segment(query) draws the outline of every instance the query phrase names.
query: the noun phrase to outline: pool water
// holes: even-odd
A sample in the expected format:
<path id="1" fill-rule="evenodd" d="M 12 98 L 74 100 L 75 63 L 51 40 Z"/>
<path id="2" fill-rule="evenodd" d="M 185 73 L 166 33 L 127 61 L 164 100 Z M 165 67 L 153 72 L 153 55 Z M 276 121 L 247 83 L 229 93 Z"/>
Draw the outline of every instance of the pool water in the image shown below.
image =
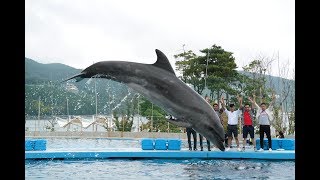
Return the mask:
<path id="1" fill-rule="evenodd" d="M 276 179 L 295 179 L 295 161 L 263 160 L 234 159 L 234 160 L 213 159 L 209 160 L 197 159 L 141 159 L 137 160 L 121 159 L 81 159 L 77 160 L 72 159 L 68 160 L 25 160 L 25 179 L 35 179 L 39 178 L 48 179 L 134 179 L 188 179 Z M 52 138 L 47 140 L 47 150 L 72 150 L 90 148 L 134 148 L 141 147 L 139 139 L 70 139 Z"/>

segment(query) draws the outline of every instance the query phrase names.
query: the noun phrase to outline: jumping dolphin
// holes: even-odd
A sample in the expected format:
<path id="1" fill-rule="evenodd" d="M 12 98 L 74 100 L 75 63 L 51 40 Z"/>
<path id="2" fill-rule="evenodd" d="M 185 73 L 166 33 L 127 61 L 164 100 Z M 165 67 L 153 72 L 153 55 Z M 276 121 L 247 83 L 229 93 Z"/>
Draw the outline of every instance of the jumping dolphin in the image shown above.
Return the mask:
<path id="1" fill-rule="evenodd" d="M 65 80 L 76 79 L 77 82 L 85 78 L 104 78 L 123 83 L 141 94 L 153 103 L 164 109 L 166 112 L 175 117 L 166 120 L 181 127 L 191 127 L 206 138 L 222 151 L 226 150 L 223 144 L 225 135 L 223 127 L 218 116 L 208 102 L 201 96 L 181 80 L 177 78 L 174 71 L 167 58 L 160 50 L 156 49 L 157 61 L 153 64 L 146 64 L 121 61 L 104 61 L 98 62 L 86 68 L 79 74 L 73 76 Z"/>

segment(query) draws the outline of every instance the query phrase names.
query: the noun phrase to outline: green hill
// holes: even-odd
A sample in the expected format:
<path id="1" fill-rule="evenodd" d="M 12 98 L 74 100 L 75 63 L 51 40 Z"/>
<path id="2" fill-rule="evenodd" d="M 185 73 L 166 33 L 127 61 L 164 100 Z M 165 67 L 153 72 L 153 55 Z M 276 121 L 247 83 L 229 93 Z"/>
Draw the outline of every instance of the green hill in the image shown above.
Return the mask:
<path id="1" fill-rule="evenodd" d="M 282 89 L 284 88 L 284 84 L 290 84 L 290 85 L 293 89 L 295 86 L 295 81 L 293 80 L 283 78 L 275 76 L 267 75 L 266 76 L 266 84 L 268 88 L 276 89 L 275 90 L 277 94 L 280 94 Z M 244 74 L 250 77 L 254 76 L 250 73 L 243 71 L 238 71 L 239 73 Z"/>
<path id="2" fill-rule="evenodd" d="M 80 69 L 76 69 L 72 67 L 63 64 L 57 63 L 44 64 L 40 63 L 28 58 L 25 58 L 25 83 L 28 84 L 37 84 L 47 82 L 49 81 L 54 82 L 58 82 L 64 80 L 65 78 L 80 72 L 82 70 Z"/>
<path id="3" fill-rule="evenodd" d="M 97 93 L 97 110 L 98 114 L 109 114 L 121 101 L 125 97 L 134 98 L 135 92 L 131 93 L 129 89 L 126 85 L 113 81 L 105 79 L 96 79 L 96 87 L 93 79 L 88 79 L 75 83 L 72 79 L 68 82 L 60 82 L 67 78 L 80 72 L 82 70 L 58 63 L 45 64 L 39 63 L 29 58 L 25 58 L 25 112 L 27 116 L 36 116 L 38 112 L 38 107 L 37 103 L 40 97 L 42 113 L 42 115 L 68 115 L 66 103 L 68 98 L 69 110 L 69 115 L 91 115 L 96 113 L 96 91 Z M 115 110 L 122 111 L 129 105 L 123 103 Z"/>

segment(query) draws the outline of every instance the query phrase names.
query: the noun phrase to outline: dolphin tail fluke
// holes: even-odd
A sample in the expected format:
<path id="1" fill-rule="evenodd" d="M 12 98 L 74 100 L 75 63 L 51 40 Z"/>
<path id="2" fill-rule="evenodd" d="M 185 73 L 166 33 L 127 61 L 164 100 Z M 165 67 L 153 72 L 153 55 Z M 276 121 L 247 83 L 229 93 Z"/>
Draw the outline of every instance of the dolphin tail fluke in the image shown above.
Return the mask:
<path id="1" fill-rule="evenodd" d="M 76 82 L 78 82 L 84 79 L 85 73 L 82 73 L 75 75 L 60 82 L 62 83 L 72 79 L 76 79 Z"/>

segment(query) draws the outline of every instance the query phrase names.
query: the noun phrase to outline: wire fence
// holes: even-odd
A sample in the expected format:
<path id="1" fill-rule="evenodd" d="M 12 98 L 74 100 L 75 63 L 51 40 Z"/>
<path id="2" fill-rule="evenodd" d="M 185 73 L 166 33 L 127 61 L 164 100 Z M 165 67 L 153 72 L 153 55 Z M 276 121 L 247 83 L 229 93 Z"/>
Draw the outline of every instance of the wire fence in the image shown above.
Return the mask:
<path id="1" fill-rule="evenodd" d="M 110 131 L 116 131 L 116 127 L 115 122 L 116 118 L 111 115 L 80 115 L 82 116 L 76 115 L 61 115 L 57 116 L 41 116 L 40 118 L 37 116 L 25 116 L 25 131 L 71 131 L 75 132 L 78 131 L 82 131 L 86 132 L 93 131 L 103 132 Z M 162 116 L 149 116 L 145 117 L 141 116 L 130 117 L 130 120 L 133 120 L 132 132 L 137 132 L 142 131 L 138 128 L 145 124 L 154 119 L 164 117 Z M 118 117 L 118 120 L 122 121 L 122 118 L 127 119 L 125 115 L 124 117 Z M 97 120 L 103 118 L 105 118 L 104 122 Z M 148 131 L 147 129 L 144 131 Z"/>

